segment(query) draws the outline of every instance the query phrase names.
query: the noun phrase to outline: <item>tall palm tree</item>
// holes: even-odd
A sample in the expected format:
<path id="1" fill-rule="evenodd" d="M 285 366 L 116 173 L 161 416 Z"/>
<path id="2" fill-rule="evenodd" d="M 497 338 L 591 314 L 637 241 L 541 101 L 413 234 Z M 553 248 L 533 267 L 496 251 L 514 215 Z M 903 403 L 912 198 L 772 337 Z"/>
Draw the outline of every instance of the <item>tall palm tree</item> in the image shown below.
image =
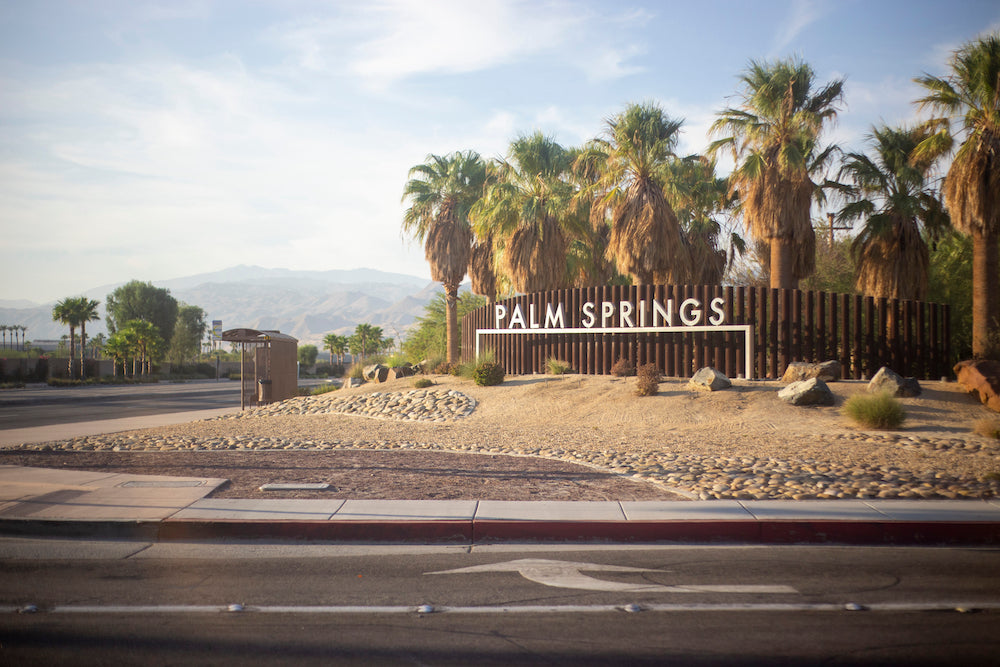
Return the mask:
<path id="1" fill-rule="evenodd" d="M 85 298 L 87 297 L 78 297 L 75 301 L 75 306 L 78 323 L 80 327 L 80 337 L 81 341 L 80 350 L 80 371 L 81 379 L 85 377 L 86 322 L 93 321 L 100 319 L 97 310 L 100 301 Z"/>
<path id="2" fill-rule="evenodd" d="M 53 320 L 69 327 L 70 331 L 69 338 L 69 350 L 68 373 L 69 379 L 73 380 L 75 376 L 74 360 L 75 356 L 76 327 L 78 326 L 78 320 L 76 300 L 74 297 L 67 297 L 55 304 L 52 311 Z"/>
<path id="3" fill-rule="evenodd" d="M 721 284 L 724 274 L 735 259 L 736 252 L 742 254 L 746 251 L 746 243 L 735 231 L 727 230 L 729 237 L 724 244 L 724 226 L 719 220 L 719 215 L 733 206 L 726 179 L 715 176 L 715 161 L 699 155 L 692 155 L 684 158 L 671 160 L 666 166 L 667 175 L 665 195 L 674 210 L 683 233 L 688 242 L 692 263 L 690 281 L 694 284 Z"/>
<path id="4" fill-rule="evenodd" d="M 741 77 L 743 102 L 740 108 L 726 108 L 720 112 L 711 129 L 713 134 L 729 134 L 709 145 L 710 154 L 727 147 L 738 164 L 730 177 L 732 189 L 739 194 L 745 227 L 756 240 L 768 242 L 770 247 L 770 284 L 772 288 L 795 288 L 799 279 L 808 276 L 814 268 L 815 235 L 811 226 L 810 207 L 817 188 L 810 175 L 824 165 L 833 152 L 833 148 L 820 149 L 819 138 L 824 124 L 836 118 L 836 105 L 842 96 L 843 79 L 836 79 L 814 93 L 815 72 L 805 63 L 791 58 L 770 63 L 751 61 Z"/>
<path id="5" fill-rule="evenodd" d="M 601 173 L 595 188 L 595 204 L 598 210 L 610 214 L 610 230 L 607 243 L 607 253 L 621 274 L 630 275 L 634 284 L 658 282 L 670 283 L 685 282 L 690 278 L 691 266 L 690 251 L 674 211 L 664 195 L 667 164 L 674 158 L 678 136 L 683 120 L 670 119 L 656 103 L 629 104 L 624 111 L 607 120 L 604 136 L 592 142 L 587 153 L 582 158 L 595 164 Z"/>
<path id="6" fill-rule="evenodd" d="M 491 234 L 497 256 L 494 263 L 503 271 L 515 291 L 524 293 L 559 288 L 566 284 L 566 257 L 569 240 L 564 227 L 570 215 L 569 204 L 574 190 L 568 178 L 574 154 L 540 132 L 515 139 L 510 145 L 507 156 L 493 166 L 494 175 L 483 195 L 472 209 L 478 237 L 486 238 Z"/>
<path id="7" fill-rule="evenodd" d="M 469 210 L 481 195 L 486 176 L 486 166 L 477 152 L 454 152 L 448 156 L 429 155 L 425 164 L 414 166 L 409 173 L 409 179 L 404 188 L 403 201 L 410 200 L 410 206 L 404 214 L 402 230 L 425 242 L 425 257 L 430 264 L 432 279 L 441 282 L 445 290 L 447 307 L 448 362 L 458 362 L 459 346 L 457 312 L 458 289 L 468 269 L 472 239 L 472 231 L 469 220 Z"/>
<path id="8" fill-rule="evenodd" d="M 333 365 L 337 335 L 333 333 L 327 333 L 323 339 L 323 349 L 328 350 L 330 355 L 329 360 L 329 364 Z"/>
<path id="9" fill-rule="evenodd" d="M 861 292 L 880 297 L 914 300 L 926 298 L 929 267 L 929 249 L 922 235 L 922 226 L 934 235 L 947 224 L 947 217 L 938 198 L 929 185 L 932 159 L 917 159 L 913 152 L 928 135 L 927 128 L 893 128 L 882 126 L 874 128 L 869 138 L 873 154 L 853 152 L 845 155 L 838 180 L 850 182 L 837 186 L 848 202 L 837 215 L 838 222 L 847 223 L 864 220 L 864 226 L 851 246 L 856 258 L 855 287 Z"/>
<path id="10" fill-rule="evenodd" d="M 1000 32 L 966 44 L 954 53 L 950 63 L 951 73 L 943 78 L 926 75 L 915 80 L 929 92 L 917 101 L 921 106 L 946 114 L 947 118 L 935 122 L 940 131 L 921 146 L 928 155 L 950 150 L 955 138 L 950 131 L 950 119 L 959 120 L 958 136 L 962 141 L 945 178 L 943 190 L 945 203 L 955 227 L 973 238 L 973 354 L 978 357 L 1000 358 Z"/>

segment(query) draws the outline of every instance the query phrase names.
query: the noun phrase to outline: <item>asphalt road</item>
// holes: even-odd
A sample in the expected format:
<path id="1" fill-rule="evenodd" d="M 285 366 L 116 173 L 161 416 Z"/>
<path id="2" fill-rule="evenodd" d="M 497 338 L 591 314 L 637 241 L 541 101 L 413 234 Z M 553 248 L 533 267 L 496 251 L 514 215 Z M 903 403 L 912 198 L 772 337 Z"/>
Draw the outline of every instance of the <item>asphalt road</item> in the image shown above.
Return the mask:
<path id="1" fill-rule="evenodd" d="M 1000 549 L 793 547 L 389 547 L 96 543 L 0 539 L 3 574 L 0 583 L 0 661 L 6 664 L 394 664 L 802 664 L 995 664 L 1000 645 Z"/>
<path id="2" fill-rule="evenodd" d="M 134 385 L 111 385 L 56 388 L 41 386 L 0 392 L 0 430 L 94 421 L 203 410 L 240 407 L 240 386 L 238 382 L 222 380 Z"/>

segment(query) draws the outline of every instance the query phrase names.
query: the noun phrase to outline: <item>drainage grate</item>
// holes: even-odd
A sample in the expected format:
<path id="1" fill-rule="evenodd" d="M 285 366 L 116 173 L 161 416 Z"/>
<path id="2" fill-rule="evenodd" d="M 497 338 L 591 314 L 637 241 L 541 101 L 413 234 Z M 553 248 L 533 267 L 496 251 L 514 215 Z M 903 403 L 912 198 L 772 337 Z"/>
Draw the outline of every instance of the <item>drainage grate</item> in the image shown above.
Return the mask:
<path id="1" fill-rule="evenodd" d="M 301 490 L 314 490 L 318 491 L 330 489 L 330 485 L 326 483 L 267 483 L 258 488 L 262 491 L 278 491 Z"/>

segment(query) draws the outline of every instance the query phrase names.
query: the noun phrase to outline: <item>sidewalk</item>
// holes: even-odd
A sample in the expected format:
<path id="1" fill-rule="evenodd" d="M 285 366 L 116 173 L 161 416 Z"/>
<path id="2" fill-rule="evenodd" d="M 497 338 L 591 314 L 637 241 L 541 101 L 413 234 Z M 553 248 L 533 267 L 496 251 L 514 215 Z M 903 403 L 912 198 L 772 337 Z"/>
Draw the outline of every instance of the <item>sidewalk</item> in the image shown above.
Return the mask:
<path id="1" fill-rule="evenodd" d="M 745 544 L 822 543 L 860 545 L 992 545 L 1000 543 L 1000 499 L 985 501 L 917 500 L 738 501 L 668 502 L 644 501 L 600 502 L 432 500 L 414 501 L 328 499 L 306 500 L 251 500 L 206 498 L 224 479 L 168 477 L 0 466 L 0 535 L 77 537 L 166 541 L 239 539 L 401 543 L 477 544 L 503 542 L 741 543 Z"/>

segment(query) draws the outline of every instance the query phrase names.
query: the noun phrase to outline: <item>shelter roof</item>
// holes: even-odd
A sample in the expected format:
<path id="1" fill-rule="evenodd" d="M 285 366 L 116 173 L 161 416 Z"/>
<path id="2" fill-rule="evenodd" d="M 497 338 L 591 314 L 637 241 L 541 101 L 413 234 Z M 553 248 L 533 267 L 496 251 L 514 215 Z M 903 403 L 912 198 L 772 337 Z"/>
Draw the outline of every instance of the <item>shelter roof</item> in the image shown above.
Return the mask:
<path id="1" fill-rule="evenodd" d="M 297 339 L 289 335 L 272 330 L 260 330 L 245 328 L 238 328 L 224 331 L 222 335 L 222 340 L 226 342 L 249 343 L 281 342 L 298 343 Z"/>

